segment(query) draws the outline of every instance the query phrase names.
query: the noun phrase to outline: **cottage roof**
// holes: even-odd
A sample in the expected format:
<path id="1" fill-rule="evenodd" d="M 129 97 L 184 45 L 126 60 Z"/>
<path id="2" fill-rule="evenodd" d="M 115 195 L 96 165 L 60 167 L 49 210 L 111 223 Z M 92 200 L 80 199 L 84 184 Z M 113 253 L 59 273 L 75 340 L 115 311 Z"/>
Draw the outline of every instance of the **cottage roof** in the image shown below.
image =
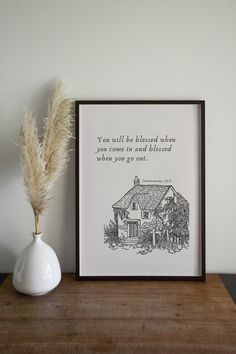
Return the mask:
<path id="1" fill-rule="evenodd" d="M 131 201 L 136 202 L 137 202 L 142 210 L 152 210 L 156 208 L 159 204 L 167 192 L 170 188 L 174 188 L 170 185 L 136 185 L 130 189 L 122 198 L 113 205 L 113 209 L 114 208 L 128 209 L 130 205 Z"/>

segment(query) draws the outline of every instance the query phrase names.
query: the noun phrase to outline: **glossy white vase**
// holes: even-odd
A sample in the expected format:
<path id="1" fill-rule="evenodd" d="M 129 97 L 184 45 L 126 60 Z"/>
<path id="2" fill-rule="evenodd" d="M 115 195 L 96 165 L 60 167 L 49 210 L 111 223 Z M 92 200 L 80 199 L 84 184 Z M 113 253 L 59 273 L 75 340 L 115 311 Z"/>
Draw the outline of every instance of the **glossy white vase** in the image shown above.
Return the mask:
<path id="1" fill-rule="evenodd" d="M 33 234 L 33 239 L 31 243 L 24 249 L 22 253 L 17 260 L 14 268 L 13 275 L 13 285 L 16 290 L 22 293 L 35 296 L 44 294 L 50 291 L 56 287 L 60 283 L 61 277 L 61 271 L 59 262 L 55 252 L 49 245 L 44 242 L 41 238 L 43 234 L 41 233 L 39 234 Z"/>

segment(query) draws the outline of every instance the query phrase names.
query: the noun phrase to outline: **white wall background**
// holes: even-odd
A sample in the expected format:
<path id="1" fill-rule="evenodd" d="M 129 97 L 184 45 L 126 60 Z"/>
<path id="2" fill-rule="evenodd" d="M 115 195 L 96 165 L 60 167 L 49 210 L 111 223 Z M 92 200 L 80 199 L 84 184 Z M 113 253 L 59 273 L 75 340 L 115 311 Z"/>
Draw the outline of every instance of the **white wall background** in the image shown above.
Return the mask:
<path id="1" fill-rule="evenodd" d="M 33 104 L 36 114 L 44 116 L 49 98 L 55 79 L 63 77 L 67 84 L 71 96 L 82 99 L 206 99 L 207 221 L 207 272 L 236 272 L 236 191 L 235 187 L 236 173 L 236 0 L 44 0 L 0 0 L 0 193 L 0 272 L 11 272 L 18 253 L 28 244 L 33 227 L 32 211 L 26 201 L 23 188 L 17 147 L 14 143 L 18 138 L 23 104 L 28 100 Z M 72 154 L 67 173 L 56 183 L 49 209 L 43 220 L 42 228 L 47 236 L 45 240 L 56 250 L 64 271 L 74 271 L 75 258 L 74 195 L 74 155 Z"/>

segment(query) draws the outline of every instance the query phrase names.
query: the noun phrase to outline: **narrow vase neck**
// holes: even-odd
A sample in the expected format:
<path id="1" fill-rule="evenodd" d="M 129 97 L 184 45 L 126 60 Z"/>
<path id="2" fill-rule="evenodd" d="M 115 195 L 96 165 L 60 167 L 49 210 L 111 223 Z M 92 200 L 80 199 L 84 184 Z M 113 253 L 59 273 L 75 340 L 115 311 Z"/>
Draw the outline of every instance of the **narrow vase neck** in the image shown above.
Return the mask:
<path id="1" fill-rule="evenodd" d="M 39 234 L 33 233 L 32 232 L 32 236 L 35 241 L 41 241 L 41 237 L 43 236 L 43 233 L 37 233 Z"/>

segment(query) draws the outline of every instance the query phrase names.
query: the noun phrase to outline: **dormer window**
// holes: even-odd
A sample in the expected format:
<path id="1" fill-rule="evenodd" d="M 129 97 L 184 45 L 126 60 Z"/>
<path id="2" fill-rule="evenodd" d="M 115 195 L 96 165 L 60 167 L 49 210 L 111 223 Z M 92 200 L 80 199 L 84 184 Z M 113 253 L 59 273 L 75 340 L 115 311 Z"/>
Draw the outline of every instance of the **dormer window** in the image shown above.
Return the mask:
<path id="1" fill-rule="evenodd" d="M 145 219 L 149 219 L 149 211 L 143 211 L 142 214 L 142 218 Z"/>
<path id="2" fill-rule="evenodd" d="M 131 210 L 137 210 L 138 208 L 138 206 L 136 202 L 132 202 L 131 206 Z"/>

